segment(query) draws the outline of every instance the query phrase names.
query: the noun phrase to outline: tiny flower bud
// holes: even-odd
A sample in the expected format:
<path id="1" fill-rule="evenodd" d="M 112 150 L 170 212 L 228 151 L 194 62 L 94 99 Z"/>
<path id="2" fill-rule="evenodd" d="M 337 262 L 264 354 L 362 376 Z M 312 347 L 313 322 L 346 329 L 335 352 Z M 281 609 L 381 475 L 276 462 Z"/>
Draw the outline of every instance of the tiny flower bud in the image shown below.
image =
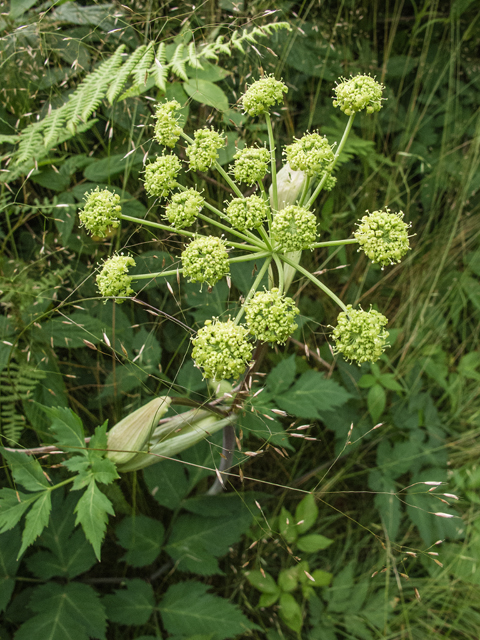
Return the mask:
<path id="1" fill-rule="evenodd" d="M 251 185 L 258 181 L 262 181 L 268 170 L 268 164 L 270 161 L 270 152 L 264 148 L 248 147 L 238 151 L 234 156 L 235 162 L 233 172 L 235 180 Z"/>
<path id="2" fill-rule="evenodd" d="M 225 242 L 218 237 L 210 236 L 205 237 L 201 236 L 193 240 L 185 249 L 181 255 L 184 276 L 191 282 L 198 282 L 202 283 L 206 282 L 210 286 L 212 286 L 230 272 Z"/>
<path id="3" fill-rule="evenodd" d="M 381 264 L 383 266 L 400 262 L 402 257 L 409 251 L 408 226 L 403 220 L 404 212 L 392 213 L 386 207 L 384 211 L 375 211 L 363 217 L 360 221 L 354 235 L 367 256 L 372 262 Z"/>
<path id="4" fill-rule="evenodd" d="M 135 266 L 135 261 L 132 256 L 115 255 L 105 261 L 101 271 L 97 276 L 96 281 L 100 294 L 105 297 L 130 297 L 134 292 L 131 286 L 132 277 L 128 275 L 128 266 Z M 120 299 L 115 301 L 119 304 L 124 301 Z"/>
<path id="5" fill-rule="evenodd" d="M 168 410 L 171 400 L 169 397 L 159 397 L 152 400 L 142 407 L 124 418 L 109 430 L 107 444 L 108 451 L 106 457 L 113 461 L 116 465 L 120 465 L 120 471 L 122 471 L 121 465 L 124 465 L 130 461 L 136 456 L 138 451 L 145 450 L 159 421 Z"/>
<path id="6" fill-rule="evenodd" d="M 358 75 L 347 80 L 342 78 L 343 82 L 337 84 L 334 90 L 336 98 L 333 102 L 334 107 L 339 107 L 348 117 L 363 109 L 366 109 L 367 113 L 371 114 L 380 110 L 384 99 L 381 94 L 385 87 L 369 75 Z"/>
<path id="7" fill-rule="evenodd" d="M 285 343 L 298 326 L 295 323 L 295 317 L 300 313 L 292 299 L 280 294 L 278 289 L 274 288 L 273 290 L 262 292 L 257 292 L 253 298 L 248 302 L 245 308 L 246 323 L 251 334 L 255 336 L 259 341 L 266 342 Z"/>
<path id="8" fill-rule="evenodd" d="M 267 215 L 269 208 L 267 203 L 259 196 L 253 195 L 245 198 L 234 198 L 228 205 L 226 211 L 229 221 L 234 228 L 241 230 L 256 228 L 261 226 Z"/>
<path id="9" fill-rule="evenodd" d="M 206 171 L 218 157 L 218 149 L 225 147 L 225 137 L 213 129 L 204 128 L 196 131 L 194 135 L 194 142 L 186 148 L 186 153 L 189 158 L 189 165 L 191 170 L 196 171 Z"/>
<path id="10" fill-rule="evenodd" d="M 180 193 L 176 193 L 172 196 L 171 201 L 166 207 L 165 216 L 172 225 L 178 229 L 181 229 L 192 225 L 195 221 L 204 204 L 204 198 L 193 188 Z"/>
<path id="11" fill-rule="evenodd" d="M 317 235 L 316 231 L 317 223 L 315 215 L 307 209 L 294 205 L 290 205 L 277 212 L 274 217 L 272 227 L 272 233 L 274 238 L 278 243 L 282 251 L 287 252 L 311 248 L 316 239 Z"/>
<path id="12" fill-rule="evenodd" d="M 347 306 L 348 314 L 342 311 L 338 316 L 338 323 L 332 334 L 335 341 L 334 353 L 341 353 L 346 360 L 353 361 L 360 363 L 367 361 L 374 362 L 381 356 L 386 347 L 386 343 L 389 333 L 383 328 L 388 322 L 387 318 L 377 311 L 372 309 L 368 311 L 353 309 L 351 304 Z"/>
<path id="13" fill-rule="evenodd" d="M 193 348 L 192 355 L 196 366 L 202 369 L 205 377 L 217 380 L 237 378 L 244 372 L 252 354 L 252 346 L 248 341 L 248 331 L 245 327 L 237 325 L 231 320 L 220 322 L 217 317 L 206 321 L 204 327 L 199 330 L 196 337 L 192 339 Z"/>
<path id="14" fill-rule="evenodd" d="M 79 214 L 81 222 L 92 235 L 100 237 L 106 237 L 110 229 L 117 228 L 120 224 L 119 217 L 121 213 L 120 199 L 119 195 L 111 192 L 107 189 L 100 190 L 97 186 L 96 189 L 91 191 L 86 197 L 84 208 Z"/>
<path id="15" fill-rule="evenodd" d="M 288 88 L 283 82 L 275 80 L 273 76 L 268 76 L 253 83 L 247 90 L 243 97 L 243 109 L 251 116 L 257 116 L 269 112 L 270 108 L 283 101 L 283 93 L 288 93 Z"/>
<path id="16" fill-rule="evenodd" d="M 334 153 L 325 136 L 321 136 L 317 133 L 314 133 L 306 135 L 299 139 L 295 139 L 294 143 L 286 147 L 286 157 L 288 162 L 293 170 L 297 170 L 304 171 L 307 175 L 312 176 L 327 171 L 334 158 Z"/>
<path id="17" fill-rule="evenodd" d="M 181 108 L 179 103 L 175 100 L 174 100 L 163 103 L 157 106 L 155 114 L 156 123 L 154 129 L 154 138 L 161 144 L 173 148 L 182 133 L 182 129 L 178 124 L 175 114 L 176 111 Z"/>
<path id="18" fill-rule="evenodd" d="M 166 197 L 178 184 L 176 178 L 181 168 L 181 164 L 177 156 L 171 154 L 159 157 L 156 161 L 147 165 L 145 169 L 145 189 L 151 196 L 158 197 Z"/>

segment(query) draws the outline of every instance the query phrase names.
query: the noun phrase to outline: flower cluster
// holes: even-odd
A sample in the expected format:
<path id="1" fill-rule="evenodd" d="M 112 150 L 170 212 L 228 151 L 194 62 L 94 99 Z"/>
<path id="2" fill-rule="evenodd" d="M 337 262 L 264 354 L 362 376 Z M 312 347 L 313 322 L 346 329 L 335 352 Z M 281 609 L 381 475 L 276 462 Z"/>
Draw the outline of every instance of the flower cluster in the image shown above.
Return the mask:
<path id="1" fill-rule="evenodd" d="M 251 116 L 261 115 L 269 112 L 270 108 L 283 101 L 283 93 L 288 93 L 288 88 L 283 82 L 275 80 L 271 75 L 255 82 L 248 88 L 243 97 L 243 107 L 246 113 Z"/>
<path id="2" fill-rule="evenodd" d="M 155 113 L 155 117 L 156 121 L 154 129 L 154 138 L 161 144 L 173 148 L 183 131 L 179 125 L 175 116 L 175 112 L 180 109 L 180 105 L 175 99 L 164 103 L 158 106 Z"/>
<path id="3" fill-rule="evenodd" d="M 128 297 L 135 293 L 131 287 L 132 277 L 128 275 L 128 270 L 130 266 L 135 266 L 135 261 L 132 256 L 115 255 L 106 260 L 101 271 L 97 276 L 96 281 L 100 294 L 105 297 Z M 116 300 L 117 303 L 122 303 L 124 300 Z"/>
<path id="4" fill-rule="evenodd" d="M 79 214 L 81 222 L 93 236 L 106 237 L 109 231 L 116 228 L 120 225 L 119 217 L 121 213 L 120 199 L 119 195 L 111 192 L 107 189 L 101 190 L 97 187 L 87 195 L 84 207 Z"/>
<path id="5" fill-rule="evenodd" d="M 172 197 L 170 202 L 166 207 L 165 212 L 165 216 L 172 225 L 178 229 L 186 228 L 194 223 L 205 202 L 203 196 L 192 188 L 183 192 L 175 193 Z"/>
<path id="6" fill-rule="evenodd" d="M 247 147 L 238 151 L 234 156 L 234 176 L 237 181 L 246 183 L 251 185 L 258 181 L 262 181 L 266 174 L 268 169 L 268 164 L 270 161 L 270 152 L 265 148 Z"/>
<path id="7" fill-rule="evenodd" d="M 252 354 L 252 346 L 248 340 L 248 330 L 240 325 L 236 325 L 232 320 L 221 322 L 215 319 L 205 321 L 204 327 L 199 330 L 196 337 L 192 339 L 193 348 L 192 355 L 196 366 L 202 369 L 205 377 L 211 379 L 219 381 L 223 379 L 237 378 L 244 372 Z"/>
<path id="8" fill-rule="evenodd" d="M 194 140 L 192 144 L 187 146 L 186 153 L 189 159 L 189 165 L 191 170 L 196 171 L 207 171 L 210 166 L 218 159 L 218 149 L 225 147 L 225 137 L 213 129 L 204 128 L 196 131 L 194 135 Z"/>
<path id="9" fill-rule="evenodd" d="M 286 157 L 289 164 L 293 170 L 305 172 L 309 177 L 327 171 L 334 159 L 334 154 L 327 138 L 316 133 L 306 135 L 299 139 L 295 139 L 294 143 L 286 147 Z"/>
<path id="10" fill-rule="evenodd" d="M 317 221 L 315 215 L 307 209 L 294 205 L 290 205 L 279 211 L 275 215 L 272 226 L 272 233 L 274 238 L 284 252 L 297 251 L 310 248 L 315 243 L 317 235 Z"/>
<path id="11" fill-rule="evenodd" d="M 347 312 L 341 312 L 338 316 L 338 323 L 332 334 L 336 344 L 333 352 L 342 354 L 346 360 L 361 362 L 375 362 L 384 352 L 389 334 L 383 327 L 388 323 L 387 318 L 376 310 L 365 311 L 361 309 L 353 310 L 352 305 L 347 305 Z"/>
<path id="12" fill-rule="evenodd" d="M 371 114 L 380 110 L 382 106 L 383 99 L 382 94 L 384 87 L 381 83 L 376 82 L 375 79 L 368 75 L 358 75 L 347 80 L 345 79 L 333 89 L 337 97 L 333 103 L 334 107 L 339 107 L 348 117 L 359 111 L 366 109 L 367 113 Z"/>
<path id="13" fill-rule="evenodd" d="M 386 207 L 384 211 L 375 211 L 363 217 L 360 221 L 354 235 L 367 256 L 373 262 L 384 266 L 400 262 L 401 258 L 409 251 L 408 226 L 403 220 L 404 212 L 392 213 Z"/>
<path id="14" fill-rule="evenodd" d="M 234 198 L 228 205 L 226 211 L 229 221 L 233 227 L 239 230 L 252 229 L 261 226 L 266 218 L 269 208 L 267 203 L 259 196 L 253 195 L 245 198 Z"/>
<path id="15" fill-rule="evenodd" d="M 245 313 L 247 325 L 251 334 L 255 336 L 259 341 L 284 344 L 291 335 L 296 329 L 295 318 L 299 311 L 292 298 L 283 296 L 277 288 L 273 288 L 269 291 L 259 292 L 246 304 Z"/>
<path id="16" fill-rule="evenodd" d="M 178 184 L 176 179 L 181 167 L 180 161 L 176 155 L 171 154 L 159 157 L 156 161 L 147 165 L 145 169 L 145 189 L 151 196 L 158 197 L 166 197 Z"/>
<path id="17" fill-rule="evenodd" d="M 192 241 L 181 254 L 181 258 L 184 276 L 191 282 L 207 283 L 209 286 L 213 286 L 230 271 L 227 252 L 225 242 L 218 237 L 210 236 L 205 237 L 201 236 Z"/>

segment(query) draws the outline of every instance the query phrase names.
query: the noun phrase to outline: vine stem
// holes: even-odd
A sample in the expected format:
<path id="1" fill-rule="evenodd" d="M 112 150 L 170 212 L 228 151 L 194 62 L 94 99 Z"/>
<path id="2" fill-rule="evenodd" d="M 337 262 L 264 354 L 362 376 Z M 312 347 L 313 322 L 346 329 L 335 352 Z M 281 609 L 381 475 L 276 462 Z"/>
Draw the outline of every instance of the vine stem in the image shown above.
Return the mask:
<path id="1" fill-rule="evenodd" d="M 349 134 L 353 125 L 353 122 L 356 114 L 355 113 L 350 116 L 345 128 L 342 138 L 335 153 L 333 161 L 329 171 L 324 174 L 323 177 L 305 206 L 308 210 L 311 207 L 323 188 L 324 185 L 328 177 L 332 172 L 337 163 L 342 150 L 347 140 Z"/>
<path id="2" fill-rule="evenodd" d="M 330 289 L 314 276 L 310 272 L 300 265 L 292 260 L 288 258 L 283 254 L 281 257 L 282 260 L 294 268 L 301 273 L 317 286 L 333 300 L 337 303 L 344 312 L 348 315 L 348 311 L 345 305 Z"/>
<path id="3" fill-rule="evenodd" d="M 275 142 L 273 134 L 273 129 L 271 119 L 269 113 L 265 113 L 267 126 L 269 139 L 271 162 L 272 187 L 273 203 L 273 207 L 274 211 L 278 211 L 278 204 L 277 181 L 276 167 L 275 146 Z"/>
<path id="4" fill-rule="evenodd" d="M 234 325 L 238 325 L 244 313 L 245 306 L 246 306 L 253 296 L 258 288 L 270 264 L 272 259 L 272 255 L 270 253 L 259 271 L 255 280 L 246 297 L 244 302 L 241 307 L 234 321 Z"/>

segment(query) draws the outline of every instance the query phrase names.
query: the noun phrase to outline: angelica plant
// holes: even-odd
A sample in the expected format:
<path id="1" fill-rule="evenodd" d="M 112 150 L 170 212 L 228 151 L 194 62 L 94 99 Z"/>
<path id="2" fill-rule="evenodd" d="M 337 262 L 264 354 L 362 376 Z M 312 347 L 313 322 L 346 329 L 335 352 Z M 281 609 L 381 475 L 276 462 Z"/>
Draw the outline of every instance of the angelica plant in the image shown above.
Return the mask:
<path id="1" fill-rule="evenodd" d="M 303 251 L 324 247 L 357 244 L 370 260 L 384 266 L 398 262 L 409 250 L 408 231 L 402 212 L 392 213 L 389 208 L 364 215 L 359 221 L 352 237 L 334 241 L 320 241 L 314 205 L 321 191 L 333 189 L 336 180 L 333 174 L 357 113 L 362 110 L 373 114 L 382 107 L 384 87 L 368 74 L 339 81 L 334 90 L 334 105 L 348 116 L 344 133 L 338 145 L 333 145 L 317 132 L 308 132 L 284 148 L 285 166 L 277 175 L 278 148 L 274 139 L 271 111 L 282 103 L 288 87 L 280 80 L 268 75 L 248 86 L 241 102 L 245 113 L 252 118 L 264 118 L 268 132 L 268 147 L 248 147 L 237 152 L 229 169 L 225 171 L 218 162 L 219 150 L 225 146 L 225 134 L 212 128 L 201 128 L 190 137 L 179 124 L 179 103 L 173 100 L 157 105 L 153 137 L 165 148 L 164 154 L 145 165 L 144 187 L 162 208 L 165 223 L 134 219 L 122 214 L 117 196 L 107 190 L 90 192 L 80 216 L 82 223 L 91 233 L 103 237 L 122 220 L 140 222 L 159 232 L 178 233 L 187 242 L 180 256 L 181 268 L 154 273 L 129 275 L 128 270 L 134 263 L 132 256 L 114 255 L 105 262 L 97 278 L 100 293 L 121 302 L 133 293 L 132 285 L 143 280 L 182 274 L 187 281 L 210 287 L 229 274 L 232 262 L 255 262 L 258 267 L 258 274 L 235 317 L 208 319 L 192 339 L 194 361 L 205 377 L 217 382 L 226 379 L 238 380 L 250 366 L 255 341 L 284 344 L 297 327 L 295 320 L 299 311 L 293 299 L 287 295 L 295 272 L 304 276 L 340 307 L 337 323 L 331 335 L 335 344 L 334 351 L 359 364 L 365 361 L 375 362 L 383 353 L 387 344 L 386 317 L 374 309 L 366 310 L 348 307 L 319 279 L 300 264 Z M 185 142 L 186 166 L 190 172 L 217 170 L 235 194 L 221 210 L 209 203 L 198 190 L 183 186 L 179 179 L 182 162 L 173 150 L 180 139 Z M 197 221 L 207 222 L 219 235 L 202 235 L 188 229 Z M 256 186 L 255 194 L 246 196 L 241 185 Z M 260 289 L 264 276 L 269 273 L 269 288 Z M 264 186 L 270 172 L 269 194 Z M 293 186 L 288 190 L 288 179 Z"/>

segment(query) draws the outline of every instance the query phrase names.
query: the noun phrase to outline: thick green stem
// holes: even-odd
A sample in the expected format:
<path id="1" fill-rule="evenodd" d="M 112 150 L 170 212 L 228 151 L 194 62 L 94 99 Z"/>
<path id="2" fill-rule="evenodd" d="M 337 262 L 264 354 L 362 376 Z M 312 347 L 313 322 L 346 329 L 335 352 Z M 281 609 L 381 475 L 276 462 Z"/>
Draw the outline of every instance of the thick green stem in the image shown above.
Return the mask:
<path id="1" fill-rule="evenodd" d="M 275 142 L 273 134 L 273 130 L 270 115 L 266 112 L 266 120 L 268 132 L 271 160 L 272 189 L 273 199 L 273 208 L 275 212 L 278 211 L 278 204 L 277 181 L 276 167 L 275 146 Z"/>
<path id="2" fill-rule="evenodd" d="M 251 239 L 239 231 L 233 229 L 223 224 L 204 215 L 199 213 L 197 217 L 221 229 L 238 237 L 246 242 L 251 241 L 256 243 L 259 248 L 265 249 L 264 244 L 259 241 L 259 239 L 254 236 Z"/>
<path id="3" fill-rule="evenodd" d="M 258 259 L 266 258 L 271 255 L 271 251 L 266 251 L 244 256 L 239 256 L 231 258 L 227 261 L 230 263 L 239 263 L 251 261 Z"/>
<path id="4" fill-rule="evenodd" d="M 216 160 L 214 164 L 217 170 L 224 178 L 229 185 L 238 197 L 243 198 L 245 198 L 236 184 L 230 177 L 220 164 Z"/>
<path id="5" fill-rule="evenodd" d="M 272 259 L 272 255 L 270 253 L 260 270 L 251 288 L 246 297 L 244 302 L 239 311 L 234 321 L 234 325 L 238 325 L 240 321 L 243 316 L 245 307 L 253 296 L 258 288 L 270 264 Z"/>
<path id="6" fill-rule="evenodd" d="M 299 202 L 298 201 L 298 206 L 303 206 L 304 201 L 308 192 L 309 187 L 310 189 L 311 180 L 311 176 L 307 176 L 307 178 L 304 183 L 302 191 Z"/>
<path id="7" fill-rule="evenodd" d="M 180 230 L 170 226 L 141 219 L 121 214 L 119 218 L 126 221 L 135 223 L 136 224 L 140 224 L 145 226 L 163 230 L 171 233 L 175 233 L 189 237 L 195 237 L 197 234 L 188 231 Z"/>
<path id="8" fill-rule="evenodd" d="M 330 168 L 329 167 L 329 172 L 325 173 L 323 177 L 314 192 L 305 206 L 308 210 L 311 207 L 323 188 L 324 185 L 328 177 L 332 172 L 338 160 L 342 150 L 345 144 L 352 127 L 355 116 L 353 113 L 349 118 L 344 133 L 335 153 L 333 162 Z"/>
<path id="9" fill-rule="evenodd" d="M 284 288 L 284 269 L 281 260 L 277 254 L 273 252 L 273 258 L 275 261 L 278 273 L 279 281 L 278 287 L 280 294 L 283 294 Z"/>
<path id="10" fill-rule="evenodd" d="M 204 206 L 217 215 L 223 219 L 229 221 L 228 216 L 226 215 L 215 207 L 204 201 Z M 247 236 L 250 241 L 259 242 L 259 238 L 249 231 L 245 230 L 243 235 Z M 229 226 L 228 229 L 232 233 L 237 233 L 230 230 Z"/>
<path id="11" fill-rule="evenodd" d="M 348 315 L 348 311 L 345 305 L 330 289 L 314 276 L 307 270 L 297 263 L 296 263 L 288 258 L 282 253 L 281 259 L 288 264 L 293 267 L 301 273 L 317 286 L 333 300 L 339 305 L 344 312 Z"/>
<path id="12" fill-rule="evenodd" d="M 264 241 L 265 244 L 270 251 L 272 248 L 272 244 L 270 239 L 262 224 L 262 226 L 258 227 L 258 231 Z"/>
<path id="13" fill-rule="evenodd" d="M 314 243 L 311 248 L 319 248 L 333 246 L 338 246 L 356 244 L 358 243 L 358 240 L 354 239 L 348 239 L 344 240 L 339 240 L 323 242 Z"/>
<path id="14" fill-rule="evenodd" d="M 258 185 L 261 192 L 264 200 L 268 205 L 267 216 L 268 224 L 268 228 L 269 234 L 271 234 L 272 220 L 272 218 L 270 208 L 269 198 L 266 192 L 264 185 L 262 181 L 258 181 Z"/>

